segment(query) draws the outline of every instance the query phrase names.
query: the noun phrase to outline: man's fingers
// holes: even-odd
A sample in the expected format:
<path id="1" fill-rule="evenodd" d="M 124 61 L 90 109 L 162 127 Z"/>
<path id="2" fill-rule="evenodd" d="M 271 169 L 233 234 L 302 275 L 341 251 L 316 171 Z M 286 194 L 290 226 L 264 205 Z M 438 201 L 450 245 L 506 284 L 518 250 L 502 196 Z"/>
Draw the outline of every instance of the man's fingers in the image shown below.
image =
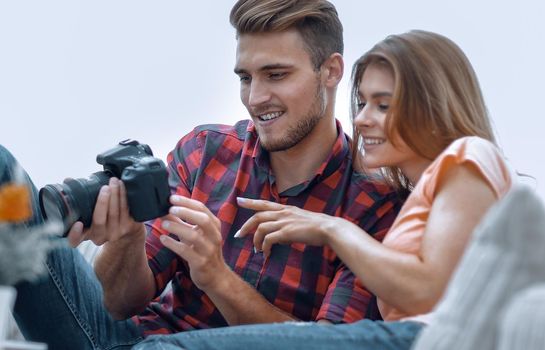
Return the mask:
<path id="1" fill-rule="evenodd" d="M 180 219 L 192 225 L 200 226 L 201 231 L 201 235 L 206 236 L 208 240 L 219 243 L 221 240 L 221 235 L 219 232 L 221 226 L 221 222 L 216 217 L 211 214 L 200 211 L 194 210 L 186 207 L 182 207 L 172 206 L 169 211 L 171 214 L 176 216 Z"/>
<path id="2" fill-rule="evenodd" d="M 169 215 L 170 214 L 177 217 L 182 220 L 194 225 L 206 226 L 210 220 L 210 216 L 206 213 L 199 211 L 186 207 L 172 206 L 169 211 Z"/>
<path id="3" fill-rule="evenodd" d="M 163 220 L 161 224 L 163 229 L 167 230 L 168 232 L 177 236 L 180 240 L 188 245 L 194 246 L 196 250 L 200 251 L 202 244 L 202 233 L 200 230 L 196 230 L 195 226 L 188 224 L 184 222 L 175 222 L 167 220 Z"/>
<path id="4" fill-rule="evenodd" d="M 93 225 L 106 225 L 109 204 L 110 196 L 110 188 L 107 186 L 102 186 L 99 192 L 95 206 L 93 214 Z"/>
<path id="5" fill-rule="evenodd" d="M 161 218 L 162 221 L 168 220 L 169 221 L 178 222 L 176 223 L 181 223 L 183 222 L 180 218 L 175 215 L 171 214 L 168 214 L 162 217 Z"/>
<path id="6" fill-rule="evenodd" d="M 122 220 L 127 220 L 129 216 L 129 210 L 128 206 L 126 188 L 123 182 L 119 180 L 118 179 L 119 187 L 119 209 Z"/>
<path id="7" fill-rule="evenodd" d="M 163 245 L 187 261 L 194 261 L 200 258 L 199 254 L 197 254 L 191 246 L 183 242 L 178 241 L 172 238 L 167 235 L 161 235 L 160 240 Z"/>
<path id="8" fill-rule="evenodd" d="M 204 213 L 208 215 L 213 215 L 210 211 L 204 204 L 199 201 L 193 199 L 178 195 L 174 195 L 170 196 L 170 201 L 173 206 L 178 206 L 188 208 L 193 210 L 196 211 Z"/>
<path id="9" fill-rule="evenodd" d="M 79 221 L 75 223 L 74 223 L 70 229 L 67 236 L 68 241 L 71 247 L 77 247 L 83 240 L 84 242 L 83 223 Z"/>
<path id="10" fill-rule="evenodd" d="M 111 222 L 116 222 L 119 220 L 120 210 L 120 204 L 119 199 L 120 187 L 119 183 L 121 182 L 116 178 L 112 177 L 109 181 L 110 194 L 108 210 L 108 220 Z"/>
<path id="11" fill-rule="evenodd" d="M 258 211 L 276 211 L 285 208 L 285 205 L 265 200 L 250 199 L 241 197 L 237 197 L 237 204 L 241 207 Z"/>

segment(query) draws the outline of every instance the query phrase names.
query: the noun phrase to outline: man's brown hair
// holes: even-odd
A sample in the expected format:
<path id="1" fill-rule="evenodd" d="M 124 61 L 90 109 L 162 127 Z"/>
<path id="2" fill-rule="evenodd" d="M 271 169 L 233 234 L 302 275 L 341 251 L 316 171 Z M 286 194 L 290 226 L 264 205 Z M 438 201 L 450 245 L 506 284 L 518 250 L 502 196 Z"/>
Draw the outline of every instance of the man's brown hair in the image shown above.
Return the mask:
<path id="1" fill-rule="evenodd" d="M 317 70 L 332 53 L 343 53 L 343 29 L 336 10 L 332 4 L 325 0 L 239 0 L 231 10 L 230 21 L 237 32 L 237 36 L 243 34 L 273 32 L 279 32 L 291 29 L 295 29 L 301 34 L 313 64 Z"/>

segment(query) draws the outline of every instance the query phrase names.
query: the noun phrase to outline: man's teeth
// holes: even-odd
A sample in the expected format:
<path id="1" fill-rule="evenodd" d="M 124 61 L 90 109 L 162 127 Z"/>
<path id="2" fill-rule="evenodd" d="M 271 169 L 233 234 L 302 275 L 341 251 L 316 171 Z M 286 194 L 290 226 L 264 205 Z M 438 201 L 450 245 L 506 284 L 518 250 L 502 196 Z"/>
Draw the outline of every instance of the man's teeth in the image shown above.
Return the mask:
<path id="1" fill-rule="evenodd" d="M 384 143 L 385 141 L 384 139 L 372 138 L 364 138 L 364 143 L 368 145 L 376 145 Z"/>
<path id="2" fill-rule="evenodd" d="M 275 113 L 270 113 L 262 115 L 259 116 L 259 119 L 263 121 L 266 121 L 271 120 L 277 118 L 281 116 L 283 112 L 273 112 Z"/>

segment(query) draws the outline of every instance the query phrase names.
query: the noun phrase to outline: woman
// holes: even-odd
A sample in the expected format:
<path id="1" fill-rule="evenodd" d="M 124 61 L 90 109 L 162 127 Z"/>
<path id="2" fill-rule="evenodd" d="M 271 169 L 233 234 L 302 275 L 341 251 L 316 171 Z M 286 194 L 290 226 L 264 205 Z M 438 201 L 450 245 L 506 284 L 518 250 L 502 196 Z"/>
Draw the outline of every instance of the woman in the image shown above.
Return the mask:
<path id="1" fill-rule="evenodd" d="M 241 239 L 253 239 L 256 249 L 262 250 L 266 257 L 274 257 L 274 245 L 300 242 L 311 245 L 329 245 L 369 290 L 377 296 L 380 313 L 386 322 L 361 321 L 354 324 L 329 327 L 305 323 L 299 328 L 291 324 L 236 327 L 222 330 L 193 332 L 163 338 L 187 349 L 209 348 L 221 342 L 223 348 L 255 346 L 261 348 L 330 348 L 409 349 L 418 333 L 430 320 L 430 312 L 442 295 L 476 225 L 491 206 L 508 191 L 514 179 L 496 145 L 483 99 L 474 71 L 463 52 L 450 40 L 437 34 L 420 31 L 391 36 L 379 43 L 355 63 L 352 78 L 352 109 L 354 132 L 354 156 L 363 168 L 380 168 L 386 180 L 409 196 L 382 244 L 369 236 L 356 225 L 342 219 L 265 201 L 239 198 L 239 206 L 258 211 L 235 235 Z M 363 158 L 358 152 L 363 147 Z"/>

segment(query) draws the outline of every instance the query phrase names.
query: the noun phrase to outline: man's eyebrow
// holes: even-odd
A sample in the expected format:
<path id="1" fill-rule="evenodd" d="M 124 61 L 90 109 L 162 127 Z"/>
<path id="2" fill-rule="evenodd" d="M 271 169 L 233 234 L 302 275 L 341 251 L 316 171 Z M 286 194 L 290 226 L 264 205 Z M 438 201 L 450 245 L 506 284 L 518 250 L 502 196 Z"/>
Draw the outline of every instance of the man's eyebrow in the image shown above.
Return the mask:
<path id="1" fill-rule="evenodd" d="M 277 69 L 288 69 L 293 67 L 293 65 L 291 64 L 287 64 L 278 63 L 274 64 L 268 64 L 263 66 L 259 68 L 259 71 L 265 71 Z M 247 70 L 243 69 L 244 68 L 235 67 L 234 69 L 234 73 L 238 75 L 247 73 Z"/>
<path id="2" fill-rule="evenodd" d="M 279 69 L 286 69 L 291 68 L 294 66 L 290 64 L 284 64 L 278 63 L 276 64 L 272 64 L 266 65 L 260 68 L 261 71 Z"/>

